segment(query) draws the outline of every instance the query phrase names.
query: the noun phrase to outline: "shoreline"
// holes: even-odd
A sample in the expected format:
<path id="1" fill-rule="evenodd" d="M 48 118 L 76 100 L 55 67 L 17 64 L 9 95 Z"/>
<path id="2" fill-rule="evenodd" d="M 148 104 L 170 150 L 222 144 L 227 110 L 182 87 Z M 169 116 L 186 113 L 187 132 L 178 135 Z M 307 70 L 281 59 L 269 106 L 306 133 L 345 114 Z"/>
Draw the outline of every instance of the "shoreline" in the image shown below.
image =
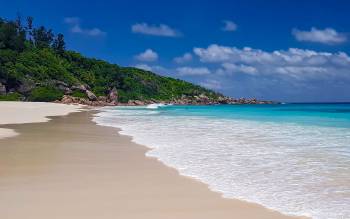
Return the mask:
<path id="1" fill-rule="evenodd" d="M 0 210 L 6 214 L 5 218 L 47 218 L 114 218 L 118 216 L 125 218 L 155 218 L 248 218 L 294 218 L 266 208 L 260 205 L 238 200 L 223 198 L 220 193 L 209 190 L 207 185 L 191 177 L 180 175 L 176 169 L 166 166 L 155 158 L 144 156 L 149 147 L 132 142 L 132 137 L 119 134 L 118 128 L 100 126 L 91 121 L 94 111 L 86 111 L 60 116 L 49 117 L 50 121 L 43 123 L 36 123 L 0 125 L 14 130 L 20 134 L 12 138 L 0 139 Z M 15 211 L 18 206 L 25 207 L 21 212 Z M 86 208 L 88 212 L 84 212 L 82 207 Z M 105 216 L 101 216 L 102 211 Z"/>
<path id="2" fill-rule="evenodd" d="M 50 116 L 62 116 L 66 115 L 70 113 L 81 111 L 83 110 L 83 106 L 79 105 L 67 105 L 54 103 L 34 102 L 29 102 L 7 101 L 0 101 L 0 126 L 11 124 L 18 124 L 35 123 L 46 122 L 50 121 Z M 13 130 L 4 128 L 0 128 L 0 139 L 3 138 L 13 137 L 19 134 Z"/>
<path id="3" fill-rule="evenodd" d="M 231 200 L 240 202 L 244 203 L 248 205 L 256 205 L 257 207 L 261 207 L 271 212 L 275 212 L 291 219 L 295 218 L 296 219 L 309 219 L 310 217 L 300 215 L 286 214 L 277 210 L 270 208 L 267 207 L 259 203 L 252 202 L 237 198 L 230 198 L 224 197 L 224 193 L 211 189 L 209 185 L 203 182 L 198 178 L 189 175 L 181 174 L 179 170 L 178 170 L 174 167 L 170 166 L 163 162 L 158 158 L 154 156 L 147 155 L 148 150 L 149 151 L 153 149 L 147 146 L 148 145 L 143 145 L 138 143 L 133 140 L 133 136 L 124 134 L 121 134 L 122 129 L 114 127 L 112 128 L 116 129 L 118 135 L 123 136 L 130 138 L 130 141 L 135 144 L 145 148 L 147 149 L 144 155 L 145 157 L 146 158 L 153 159 L 160 163 L 167 168 L 169 168 L 177 172 L 177 173 L 179 177 L 183 177 L 197 182 L 206 186 L 209 191 L 215 193 L 219 194 L 222 199 Z M 100 125 L 98 126 L 102 126 L 104 125 Z"/>
<path id="4" fill-rule="evenodd" d="M 135 141 L 133 136 L 128 134 L 122 134 L 123 129 L 122 128 L 109 125 L 98 124 L 98 122 L 93 119 L 98 117 L 95 116 L 100 112 L 102 112 L 101 110 L 97 110 L 98 112 L 93 114 L 92 120 L 96 125 L 104 127 L 107 127 L 115 129 L 118 135 L 123 136 L 124 136 L 131 139 L 129 140 L 134 144 L 138 145 L 147 149 L 144 155 L 146 158 L 153 159 L 160 163 L 166 167 L 176 171 L 179 176 L 182 177 L 195 181 L 206 186 L 209 191 L 220 195 L 221 198 L 227 200 L 232 200 L 244 203 L 250 205 L 261 207 L 267 210 L 268 211 L 276 212 L 291 219 L 295 218 L 298 219 L 306 219 L 311 218 L 310 216 L 300 215 L 288 214 L 284 213 L 272 208 L 270 208 L 259 203 L 253 202 L 247 200 L 236 198 L 229 198 L 224 196 L 224 193 L 210 188 L 210 187 L 207 183 L 203 182 L 198 178 L 190 175 L 183 174 L 175 167 L 169 165 L 165 163 L 160 159 L 155 156 L 149 155 L 146 153 L 153 150 L 153 149 L 147 145 L 141 144 Z"/>

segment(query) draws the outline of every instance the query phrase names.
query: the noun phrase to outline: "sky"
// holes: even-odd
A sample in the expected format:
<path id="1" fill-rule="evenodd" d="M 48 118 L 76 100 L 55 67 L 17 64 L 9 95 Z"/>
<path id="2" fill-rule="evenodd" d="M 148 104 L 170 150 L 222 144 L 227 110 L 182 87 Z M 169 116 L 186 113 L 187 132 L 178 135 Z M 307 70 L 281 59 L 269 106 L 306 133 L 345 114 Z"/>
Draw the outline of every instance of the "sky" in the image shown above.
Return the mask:
<path id="1" fill-rule="evenodd" d="M 145 1 L 79 0 L 67 2 L 35 0 L 29 1 L 9 0 L 0 0 L 0 16 L 7 19 L 14 19 L 18 11 L 22 17 L 33 16 L 35 25 L 42 25 L 53 29 L 55 33 L 64 33 L 67 49 L 78 51 L 87 56 L 105 60 L 123 66 L 132 66 L 152 71 L 158 74 L 186 80 L 206 87 L 236 98 L 244 97 L 292 102 L 350 102 L 350 1 L 331 0 L 327 1 L 319 0 L 253 0 L 219 1 L 194 0 L 160 1 L 151 0 Z"/>

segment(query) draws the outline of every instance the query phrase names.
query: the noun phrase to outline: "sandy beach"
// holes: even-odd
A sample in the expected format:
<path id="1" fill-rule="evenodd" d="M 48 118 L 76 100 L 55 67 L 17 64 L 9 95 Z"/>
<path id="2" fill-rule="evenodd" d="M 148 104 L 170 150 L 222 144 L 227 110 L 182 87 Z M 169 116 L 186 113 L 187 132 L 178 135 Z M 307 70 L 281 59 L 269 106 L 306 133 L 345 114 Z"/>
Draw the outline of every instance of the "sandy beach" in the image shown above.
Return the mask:
<path id="1" fill-rule="evenodd" d="M 165 166 L 156 159 L 145 157 L 146 147 L 131 142 L 131 138 L 119 135 L 115 128 L 98 126 L 91 121 L 94 111 L 76 112 L 79 107 L 61 105 L 61 110 L 51 110 L 58 105 L 39 104 L 40 112 L 32 103 L 25 103 L 27 108 L 34 107 L 25 114 L 21 114 L 22 103 L 0 103 L 0 114 L 7 115 L 0 117 L 0 127 L 9 133 L 0 132 L 6 138 L 0 139 L 0 210 L 2 219 L 45 219 L 49 218 L 96 219 L 118 218 L 129 219 L 139 218 L 160 219 L 186 219 L 241 218 L 272 219 L 293 218 L 270 210 L 258 205 L 237 200 L 225 199 L 217 193 L 210 191 L 206 185 L 190 178 L 180 176 L 176 170 Z M 45 116 L 56 116 L 49 119 Z"/>
<path id="2" fill-rule="evenodd" d="M 72 112 L 76 112 L 82 109 L 77 105 L 67 105 L 51 103 L 33 102 L 17 102 L 7 101 L 1 102 L 0 100 L 0 125 L 13 124 L 35 123 L 42 122 L 46 122 L 50 120 L 48 117 L 51 116 L 61 116 L 66 115 Z M 10 129 L 0 128 L 0 138 L 12 137 L 18 135 L 15 131 Z"/>

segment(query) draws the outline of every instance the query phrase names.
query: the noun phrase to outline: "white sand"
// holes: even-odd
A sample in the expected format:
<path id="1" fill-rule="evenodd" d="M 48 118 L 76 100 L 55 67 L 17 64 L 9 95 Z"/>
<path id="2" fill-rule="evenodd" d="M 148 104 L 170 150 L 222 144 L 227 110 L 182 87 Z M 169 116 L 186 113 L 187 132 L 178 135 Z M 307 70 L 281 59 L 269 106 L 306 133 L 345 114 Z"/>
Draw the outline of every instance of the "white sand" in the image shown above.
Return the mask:
<path id="1" fill-rule="evenodd" d="M 294 219 L 258 205 L 231 199 L 223 199 L 219 193 L 211 192 L 205 184 L 186 177 L 180 176 L 176 170 L 165 166 L 153 158 L 145 157 L 148 148 L 133 143 L 129 137 L 119 135 L 116 128 L 98 126 L 91 121 L 92 112 L 81 112 L 55 118 L 45 123 L 34 123 L 9 126 L 21 134 L 12 138 L 0 139 L 0 219 Z"/>
<path id="2" fill-rule="evenodd" d="M 50 120 L 47 116 L 59 116 L 66 115 L 72 112 L 76 112 L 80 111 L 81 106 L 75 105 L 66 105 L 53 103 L 33 102 L 19 102 L 5 101 L 0 103 L 0 125 L 15 124 L 29 123 L 46 122 Z M 0 128 L 0 138 L 12 137 L 18 134 L 10 129 Z"/>

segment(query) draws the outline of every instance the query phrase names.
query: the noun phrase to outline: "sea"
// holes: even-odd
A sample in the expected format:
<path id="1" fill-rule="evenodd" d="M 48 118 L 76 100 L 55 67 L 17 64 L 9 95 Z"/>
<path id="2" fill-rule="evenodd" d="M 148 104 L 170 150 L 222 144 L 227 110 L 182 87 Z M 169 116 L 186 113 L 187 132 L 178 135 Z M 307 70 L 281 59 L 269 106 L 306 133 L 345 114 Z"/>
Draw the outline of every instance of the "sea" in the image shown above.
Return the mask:
<path id="1" fill-rule="evenodd" d="M 180 174 L 194 178 L 208 185 L 211 190 L 221 193 L 224 198 L 238 199 L 259 204 L 288 215 L 306 216 L 318 219 L 350 219 L 350 104 L 342 103 L 319 103 L 315 104 L 307 103 L 287 103 L 270 105 L 225 105 L 203 106 L 178 106 L 155 104 L 147 106 L 123 107 L 106 107 L 94 117 L 94 121 L 99 125 L 116 127 L 121 129 L 120 134 L 132 136 L 134 142 L 144 145 L 150 148 L 146 156 L 154 157 L 165 164 L 178 170 Z"/>

